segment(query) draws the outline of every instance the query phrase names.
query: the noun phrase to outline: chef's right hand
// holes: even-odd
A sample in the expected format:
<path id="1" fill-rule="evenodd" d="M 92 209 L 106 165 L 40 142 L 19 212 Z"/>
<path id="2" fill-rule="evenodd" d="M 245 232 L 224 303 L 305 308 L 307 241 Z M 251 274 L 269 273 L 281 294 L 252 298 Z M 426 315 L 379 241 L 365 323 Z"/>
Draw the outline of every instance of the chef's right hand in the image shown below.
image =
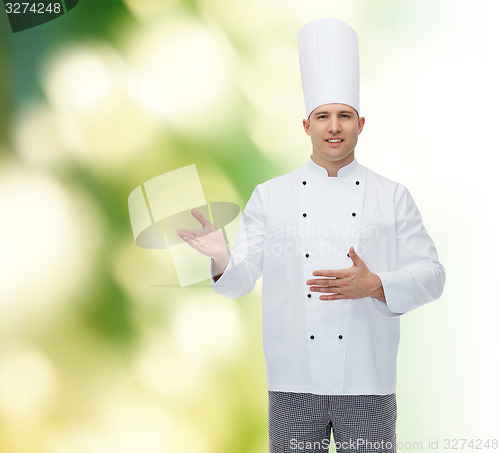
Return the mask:
<path id="1" fill-rule="evenodd" d="M 176 229 L 177 235 L 193 248 L 202 254 L 211 257 L 216 262 L 226 262 L 229 258 L 229 253 L 221 229 L 216 228 L 209 220 L 204 217 L 200 211 L 192 208 L 191 213 L 200 223 L 202 228 L 197 230 L 187 229 Z"/>

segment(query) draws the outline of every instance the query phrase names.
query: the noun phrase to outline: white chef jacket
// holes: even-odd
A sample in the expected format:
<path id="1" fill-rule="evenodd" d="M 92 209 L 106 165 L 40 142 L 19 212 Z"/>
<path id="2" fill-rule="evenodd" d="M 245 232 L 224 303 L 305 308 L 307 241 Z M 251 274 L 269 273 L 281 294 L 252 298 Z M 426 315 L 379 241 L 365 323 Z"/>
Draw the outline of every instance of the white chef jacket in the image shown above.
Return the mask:
<path id="1" fill-rule="evenodd" d="M 253 289 L 257 279 L 262 275 L 263 337 L 268 389 L 274 391 L 300 392 L 329 395 L 354 394 L 390 394 L 396 391 L 396 362 L 400 333 L 400 315 L 440 297 L 444 287 L 445 271 L 439 261 L 434 244 L 424 228 L 421 216 L 408 190 L 402 185 L 386 178 L 359 164 L 356 159 L 339 170 L 337 177 L 329 177 L 326 170 L 310 159 L 307 164 L 292 172 L 257 185 L 243 212 L 236 240 L 231 250 L 228 266 L 217 282 L 211 281 L 215 291 L 231 299 L 242 297 Z M 353 264 L 347 254 L 351 244 L 372 272 L 380 276 L 387 302 L 372 298 L 323 301 L 318 298 L 322 293 L 310 292 L 306 282 L 315 270 L 348 268 Z"/>

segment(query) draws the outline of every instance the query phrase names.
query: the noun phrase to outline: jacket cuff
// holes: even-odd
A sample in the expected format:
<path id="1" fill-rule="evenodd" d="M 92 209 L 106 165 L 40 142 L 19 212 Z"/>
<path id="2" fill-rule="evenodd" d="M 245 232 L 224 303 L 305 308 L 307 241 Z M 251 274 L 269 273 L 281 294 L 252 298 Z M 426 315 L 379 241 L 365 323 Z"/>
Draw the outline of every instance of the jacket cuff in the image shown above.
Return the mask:
<path id="1" fill-rule="evenodd" d="M 407 312 L 414 308 L 415 308 L 414 296 L 410 290 L 405 277 L 403 270 L 390 272 L 376 273 L 381 280 L 385 296 L 386 302 L 379 301 L 386 306 L 386 311 L 387 315 L 398 316 Z M 384 312 L 383 307 L 378 307 L 379 311 Z"/>
<path id="2" fill-rule="evenodd" d="M 396 313 L 391 311 L 388 306 L 386 302 L 380 300 L 375 298 L 371 298 L 374 305 L 377 311 L 382 317 L 387 318 L 394 318 L 398 317 L 402 315 L 402 313 Z"/>
<path id="3" fill-rule="evenodd" d="M 214 288 L 218 288 L 224 286 L 224 283 L 227 278 L 224 278 L 227 276 L 227 272 L 234 267 L 234 258 L 233 254 L 229 248 L 228 249 L 230 258 L 228 264 L 226 268 L 217 281 L 216 282 L 213 278 L 213 259 L 209 259 L 209 269 L 210 281 L 212 285 Z"/>

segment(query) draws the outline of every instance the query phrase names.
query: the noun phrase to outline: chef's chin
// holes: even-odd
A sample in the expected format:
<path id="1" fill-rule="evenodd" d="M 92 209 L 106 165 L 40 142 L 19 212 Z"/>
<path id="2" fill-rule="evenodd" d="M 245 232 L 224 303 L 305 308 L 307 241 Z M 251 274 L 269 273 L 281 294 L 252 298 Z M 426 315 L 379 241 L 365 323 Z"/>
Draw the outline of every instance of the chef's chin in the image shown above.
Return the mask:
<path id="1" fill-rule="evenodd" d="M 341 148 L 336 148 L 334 149 L 328 149 L 319 151 L 317 150 L 313 150 L 313 156 L 316 155 L 318 161 L 322 160 L 332 162 L 337 162 L 345 160 L 347 165 L 354 157 L 354 149 L 347 151 Z M 319 164 L 321 162 L 316 162 Z"/>

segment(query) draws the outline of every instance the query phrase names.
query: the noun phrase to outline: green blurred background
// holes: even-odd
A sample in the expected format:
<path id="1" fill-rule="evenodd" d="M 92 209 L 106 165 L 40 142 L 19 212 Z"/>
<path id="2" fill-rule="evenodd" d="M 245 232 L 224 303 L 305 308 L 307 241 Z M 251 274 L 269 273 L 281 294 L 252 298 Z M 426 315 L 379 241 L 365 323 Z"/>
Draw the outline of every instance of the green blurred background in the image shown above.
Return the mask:
<path id="1" fill-rule="evenodd" d="M 443 298 L 403 317 L 398 380 L 398 437 L 402 451 L 447 451 L 446 438 L 491 438 L 499 435 L 495 415 L 499 401 L 497 356 L 499 301 L 496 280 L 499 217 L 496 211 L 495 167 L 488 164 L 495 146 L 493 125 L 498 117 L 498 7 L 494 1 L 338 0 L 151 0 L 81 1 L 78 6 L 57 20 L 23 32 L 11 33 L 5 13 L 0 18 L 0 453 L 135 453 L 139 452 L 256 453 L 267 452 L 267 397 L 261 335 L 260 286 L 237 302 L 215 294 L 207 282 L 180 289 L 169 252 L 142 249 L 134 244 L 127 206 L 128 194 L 143 182 L 174 169 L 195 163 L 208 201 L 227 201 L 244 206 L 256 184 L 305 164 L 311 147 L 302 129 L 303 107 L 295 34 L 303 23 L 326 16 L 342 18 L 359 32 L 361 65 L 361 111 L 368 120 L 356 152 L 359 162 L 410 187 L 449 275 Z M 428 447 L 428 441 L 439 440 L 439 449 Z"/>

